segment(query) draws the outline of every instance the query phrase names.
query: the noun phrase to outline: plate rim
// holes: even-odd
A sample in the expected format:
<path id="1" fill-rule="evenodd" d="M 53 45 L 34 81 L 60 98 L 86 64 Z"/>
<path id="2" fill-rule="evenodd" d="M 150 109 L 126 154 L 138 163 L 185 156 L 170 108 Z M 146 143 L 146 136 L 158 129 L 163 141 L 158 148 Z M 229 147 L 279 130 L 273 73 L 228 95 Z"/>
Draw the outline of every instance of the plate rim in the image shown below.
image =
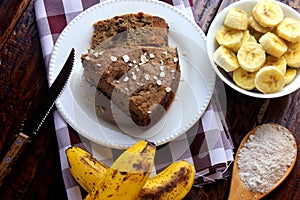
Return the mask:
<path id="1" fill-rule="evenodd" d="M 175 7 L 163 2 L 155 0 L 109 0 L 102 2 L 98 3 L 85 10 L 80 13 L 69 22 L 63 30 L 57 39 L 54 45 L 51 55 L 49 64 L 49 68 L 48 79 L 50 85 L 55 80 L 56 76 L 53 70 L 53 66 L 55 63 L 56 58 L 58 54 L 58 50 L 61 46 L 61 42 L 65 36 L 75 23 L 87 14 L 103 7 L 110 4 L 115 4 L 119 2 L 126 2 L 135 3 L 139 2 L 146 3 L 154 3 L 172 10 L 173 11 L 179 13 L 180 16 L 185 18 L 196 30 L 200 35 L 204 43 L 203 51 L 207 53 L 206 46 L 206 37 L 202 29 L 198 26 L 194 20 L 187 16 L 184 12 L 180 10 Z M 208 93 L 210 94 L 205 97 L 205 105 L 201 105 L 200 112 L 197 112 L 197 116 L 193 116 L 192 120 L 184 126 L 180 128 L 180 130 L 163 140 L 157 141 L 157 145 L 162 145 L 175 139 L 183 134 L 191 128 L 201 117 L 207 108 L 212 97 L 215 86 L 216 79 L 216 75 L 213 69 L 211 69 L 212 75 L 209 82 L 204 80 L 208 87 Z M 129 145 L 120 144 L 116 142 L 112 142 L 107 140 L 103 140 L 96 139 L 89 134 L 79 126 L 72 120 L 64 108 L 61 102 L 59 97 L 55 103 L 57 108 L 59 112 L 63 118 L 72 128 L 78 132 L 78 134 L 94 142 L 104 146 L 120 149 L 128 148 Z M 70 87 L 69 79 L 66 87 Z M 206 55 L 208 60 L 208 64 L 209 62 L 208 55 Z"/>

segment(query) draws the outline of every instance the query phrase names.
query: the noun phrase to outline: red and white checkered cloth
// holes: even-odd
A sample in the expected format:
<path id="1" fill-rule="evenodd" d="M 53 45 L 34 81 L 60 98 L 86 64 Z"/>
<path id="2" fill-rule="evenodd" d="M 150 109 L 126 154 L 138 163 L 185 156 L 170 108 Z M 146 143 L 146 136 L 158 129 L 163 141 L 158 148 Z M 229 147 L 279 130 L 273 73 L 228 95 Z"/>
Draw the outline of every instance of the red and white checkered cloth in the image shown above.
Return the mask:
<path id="1" fill-rule="evenodd" d="M 218 96 L 214 93 L 212 99 L 203 115 L 200 119 L 193 127 L 180 137 L 164 145 L 158 146 L 154 164 L 152 175 L 160 171 L 174 161 L 184 159 L 193 164 L 196 170 L 195 182 L 195 186 L 200 186 L 230 176 L 231 171 L 228 169 L 233 160 L 233 146 L 219 101 Z M 36 0 L 34 5 L 43 53 L 46 65 L 48 71 L 50 57 L 55 43 L 59 35 L 70 21 L 80 13 L 90 7 L 100 2 L 96 0 Z M 121 154 L 122 150 L 109 148 L 92 142 L 81 137 L 69 126 L 66 123 L 60 115 L 58 111 L 54 111 L 54 116 L 55 126 L 61 162 L 62 173 L 67 193 L 69 199 L 82 199 L 86 194 L 73 178 L 69 171 L 69 167 L 66 158 L 65 149 L 72 145 L 76 145 L 86 149 L 108 166 Z M 170 4 L 185 12 L 189 17 L 193 18 L 193 8 L 192 1 L 186 0 L 163 0 Z"/>

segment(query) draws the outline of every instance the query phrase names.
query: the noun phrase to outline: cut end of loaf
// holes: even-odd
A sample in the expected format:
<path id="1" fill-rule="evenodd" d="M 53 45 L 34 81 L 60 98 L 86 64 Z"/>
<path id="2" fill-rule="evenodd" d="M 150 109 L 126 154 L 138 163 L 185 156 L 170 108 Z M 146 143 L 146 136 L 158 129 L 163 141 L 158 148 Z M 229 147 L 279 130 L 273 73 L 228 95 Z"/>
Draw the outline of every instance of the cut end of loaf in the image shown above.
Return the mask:
<path id="1" fill-rule="evenodd" d="M 94 34 L 92 40 L 92 45 L 88 53 L 82 55 L 82 62 L 84 70 L 84 77 L 102 93 L 123 111 L 139 126 L 144 127 L 157 122 L 169 108 L 173 101 L 178 88 L 181 73 L 177 49 L 168 46 L 168 26 L 164 19 L 142 13 L 132 14 L 132 13 L 105 20 L 99 21 L 94 24 Z"/>

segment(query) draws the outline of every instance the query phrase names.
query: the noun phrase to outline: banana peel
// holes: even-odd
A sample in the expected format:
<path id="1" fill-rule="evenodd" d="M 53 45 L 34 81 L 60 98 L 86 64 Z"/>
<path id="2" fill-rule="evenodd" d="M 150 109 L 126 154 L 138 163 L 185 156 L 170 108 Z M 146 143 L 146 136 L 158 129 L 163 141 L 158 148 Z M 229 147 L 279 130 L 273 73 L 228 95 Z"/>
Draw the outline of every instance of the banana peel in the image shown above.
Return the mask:
<path id="1" fill-rule="evenodd" d="M 180 160 L 171 164 L 165 169 L 161 172 L 147 179 L 145 183 L 141 189 L 138 193 L 136 199 L 182 199 L 190 190 L 193 184 L 195 171 L 194 166 L 184 160 Z M 73 145 L 72 147 L 66 149 L 66 153 L 71 173 L 77 182 L 89 193 L 91 193 L 99 182 L 102 180 L 106 172 L 109 168 L 99 161 L 89 153 L 82 149 Z"/>
<path id="2" fill-rule="evenodd" d="M 81 148 L 74 146 L 72 146 L 65 150 L 65 151 L 67 158 L 68 163 L 69 165 L 69 169 L 72 175 L 79 184 L 85 191 L 90 192 L 100 180 L 106 172 L 108 168 L 106 165 L 100 162 L 93 156 L 89 153 Z"/>
<path id="3" fill-rule="evenodd" d="M 100 181 L 88 195 L 87 194 L 86 200 L 97 199 L 128 199 L 128 200 L 137 198 L 139 192 L 142 188 L 146 182 L 149 176 L 154 163 L 154 158 L 156 150 L 156 146 L 152 143 L 144 140 L 138 142 L 129 148 L 117 158 L 117 159 L 112 165 L 106 172 Z"/>
<path id="4" fill-rule="evenodd" d="M 195 173 L 194 166 L 184 160 L 180 160 L 171 164 L 166 168 L 162 171 L 156 175 L 152 177 L 150 177 L 144 186 L 140 191 L 137 199 L 140 200 L 154 199 L 161 200 L 180 200 L 184 198 L 188 193 L 192 187 L 194 180 Z"/>

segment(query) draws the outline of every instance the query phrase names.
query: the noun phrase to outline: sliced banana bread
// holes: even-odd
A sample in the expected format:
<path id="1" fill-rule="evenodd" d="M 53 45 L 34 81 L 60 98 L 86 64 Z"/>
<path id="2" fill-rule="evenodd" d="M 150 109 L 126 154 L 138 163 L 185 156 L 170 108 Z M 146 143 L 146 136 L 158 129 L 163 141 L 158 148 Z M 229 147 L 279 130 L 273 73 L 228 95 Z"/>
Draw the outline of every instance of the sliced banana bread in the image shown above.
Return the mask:
<path id="1" fill-rule="evenodd" d="M 88 81 L 94 85 L 116 105 L 120 107 L 124 112 L 131 116 L 131 118 L 138 126 L 146 126 L 155 123 L 163 116 L 163 112 L 167 110 L 173 101 L 178 88 L 181 72 L 178 57 L 177 49 L 166 46 L 162 47 L 144 46 L 136 46 L 132 47 L 122 47 L 100 50 L 89 49 L 89 53 L 82 55 L 82 61 L 84 69 L 84 76 Z"/>
<path id="2" fill-rule="evenodd" d="M 146 14 L 142 12 L 137 13 L 133 13 L 112 17 L 114 18 L 99 21 L 93 24 L 94 30 L 92 41 L 92 48 L 98 48 L 98 49 L 110 47 L 121 46 L 131 46 L 135 45 L 148 46 L 163 46 L 168 44 L 168 25 L 164 19 L 159 17 Z"/>

